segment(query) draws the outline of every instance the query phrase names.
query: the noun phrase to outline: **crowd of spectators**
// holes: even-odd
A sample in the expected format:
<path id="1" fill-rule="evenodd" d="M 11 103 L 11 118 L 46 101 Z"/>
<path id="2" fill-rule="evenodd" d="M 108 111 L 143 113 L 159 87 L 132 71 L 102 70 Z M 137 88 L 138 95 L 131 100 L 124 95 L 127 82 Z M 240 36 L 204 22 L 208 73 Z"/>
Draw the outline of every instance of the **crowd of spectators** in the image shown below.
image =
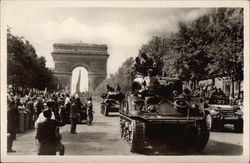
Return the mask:
<path id="1" fill-rule="evenodd" d="M 7 144 L 7 151 L 10 152 L 15 152 L 12 148 L 13 141 L 16 140 L 16 135 L 17 133 L 21 133 L 27 130 L 36 128 L 35 127 L 35 123 L 38 118 L 40 114 L 44 110 L 49 107 L 47 105 L 49 104 L 53 112 L 54 118 L 61 121 L 67 116 L 64 109 L 66 98 L 70 96 L 63 92 L 46 93 L 44 92 L 29 92 L 24 94 L 10 91 L 8 91 L 7 98 L 7 137 L 8 135 Z M 74 100 L 74 97 L 71 97 L 70 100 Z"/>
<path id="2" fill-rule="evenodd" d="M 204 87 L 198 87 L 193 93 L 194 96 L 202 96 L 207 100 L 209 104 L 222 104 L 229 105 L 227 104 L 234 105 L 242 105 L 243 101 L 243 94 L 242 90 L 238 95 L 237 93 L 231 98 L 224 93 L 221 88 L 217 88 L 216 86 L 212 85 L 208 85 Z"/>

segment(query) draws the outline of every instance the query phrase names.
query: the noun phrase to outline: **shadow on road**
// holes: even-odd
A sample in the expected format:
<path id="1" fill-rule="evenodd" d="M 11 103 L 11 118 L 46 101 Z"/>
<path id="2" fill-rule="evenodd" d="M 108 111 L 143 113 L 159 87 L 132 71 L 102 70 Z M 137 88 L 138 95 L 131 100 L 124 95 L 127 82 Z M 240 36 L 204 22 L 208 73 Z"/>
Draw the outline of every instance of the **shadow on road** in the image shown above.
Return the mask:
<path id="1" fill-rule="evenodd" d="M 108 117 L 120 117 L 120 115 L 118 114 L 112 114 L 110 115 L 106 116 Z"/>
<path id="2" fill-rule="evenodd" d="M 242 155 L 243 153 L 243 146 L 241 145 L 232 144 L 223 142 L 216 141 L 214 140 L 210 140 L 209 142 L 209 146 L 207 146 L 202 154 L 205 155 Z"/>
<path id="3" fill-rule="evenodd" d="M 105 138 L 107 135 L 107 133 L 103 132 L 81 132 L 77 134 L 71 134 L 67 131 L 66 131 L 62 133 L 63 135 L 63 139 L 66 143 L 67 141 L 74 142 L 90 142 L 94 140 L 99 140 Z"/>
<path id="4" fill-rule="evenodd" d="M 171 143 L 161 144 L 155 144 L 147 147 L 143 149 L 143 151 L 137 154 L 148 155 L 219 155 L 217 156 L 224 155 L 242 155 L 243 151 L 243 146 L 239 145 L 232 144 L 220 142 L 212 140 L 208 142 L 210 143 L 208 144 L 202 152 L 199 152 L 193 151 L 190 149 L 182 147 L 182 146 Z"/>
<path id="5" fill-rule="evenodd" d="M 95 125 L 100 126 L 112 126 L 112 125 L 106 122 L 93 122 L 92 125 L 95 126 Z"/>
<path id="6" fill-rule="evenodd" d="M 27 130 L 22 133 L 18 132 L 16 136 L 17 137 L 19 137 L 26 134 L 29 134 L 35 131 L 35 129 L 30 129 L 28 130 Z"/>
<path id="7" fill-rule="evenodd" d="M 218 132 L 229 133 L 242 134 L 242 132 L 235 132 L 233 129 L 229 128 L 225 128 L 227 127 L 224 128 L 220 130 L 213 130 L 213 132 Z"/>

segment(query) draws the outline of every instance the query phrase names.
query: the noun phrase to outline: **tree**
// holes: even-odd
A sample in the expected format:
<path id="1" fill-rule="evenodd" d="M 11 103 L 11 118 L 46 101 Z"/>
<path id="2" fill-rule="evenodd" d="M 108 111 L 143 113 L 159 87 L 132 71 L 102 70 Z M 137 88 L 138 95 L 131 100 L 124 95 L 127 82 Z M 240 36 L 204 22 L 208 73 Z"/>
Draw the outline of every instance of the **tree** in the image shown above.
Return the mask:
<path id="1" fill-rule="evenodd" d="M 108 85 L 114 88 L 116 88 L 118 84 L 121 88 L 121 91 L 126 94 L 128 94 L 130 91 L 132 81 L 131 74 L 132 72 L 131 67 L 134 62 L 134 61 L 133 57 L 131 57 L 127 59 L 118 70 L 116 73 L 110 75 L 110 78 L 105 79 L 95 90 L 94 93 L 96 95 L 100 95 L 105 92 L 106 92 L 106 86 Z"/>
<path id="2" fill-rule="evenodd" d="M 11 33 L 11 29 L 9 28 L 8 28 L 7 33 L 7 76 L 8 74 L 7 80 L 8 84 L 12 85 L 15 91 L 18 91 L 19 88 L 23 89 L 28 88 L 35 88 L 40 90 L 44 90 L 46 87 L 50 89 L 55 89 L 57 84 L 55 82 L 57 81 L 53 75 L 52 70 L 46 68 L 46 59 L 43 57 L 38 57 L 36 53 L 35 49 L 31 43 L 30 45 L 29 41 L 25 40 L 24 42 L 23 37 L 15 36 Z"/>
<path id="3" fill-rule="evenodd" d="M 191 75 L 191 80 L 195 76 L 198 80 L 202 79 L 220 77 L 224 76 L 228 76 L 233 79 L 243 79 L 243 16 L 242 9 L 238 8 L 231 8 L 225 9 L 217 8 L 212 13 L 203 16 L 199 18 L 195 21 L 191 23 L 180 23 L 179 27 L 180 29 L 173 41 L 175 42 L 174 47 L 176 53 L 179 53 L 180 57 L 176 61 L 176 69 L 182 73 L 186 74 L 187 80 Z M 198 59 L 194 57 L 199 51 L 203 51 L 205 57 L 198 58 Z M 190 75 L 187 75 L 188 72 Z M 182 67 L 186 64 L 186 66 Z"/>
<path id="4" fill-rule="evenodd" d="M 191 80 L 195 83 L 200 80 L 205 79 L 208 77 L 208 66 L 211 62 L 212 58 L 208 55 L 207 50 L 208 48 L 209 50 L 209 45 L 212 41 L 213 43 L 213 38 L 211 38 L 207 30 L 207 26 L 209 25 L 209 18 L 206 14 L 204 16 L 189 24 L 185 23 L 180 23 L 179 26 L 179 31 L 173 41 L 175 42 L 175 43 L 173 47 L 174 51 L 179 54 L 179 58 L 175 61 L 175 67 L 178 73 L 180 78 L 183 80 Z"/>
<path id="5" fill-rule="evenodd" d="M 164 59 L 166 62 L 166 57 L 171 57 L 171 54 L 173 53 L 170 53 L 171 49 L 171 37 L 163 37 L 153 36 L 151 40 L 149 40 L 147 44 L 142 45 L 142 46 L 139 53 L 145 53 L 154 59 L 154 60 L 156 64 L 156 70 L 159 76 L 160 75 L 161 75 L 163 71 L 164 67 Z M 171 71 L 170 69 L 169 71 Z M 165 68 L 166 70 L 166 67 Z"/>
<path id="6" fill-rule="evenodd" d="M 214 19 L 209 27 L 209 31 L 214 35 L 215 39 L 212 45 L 210 46 L 214 48 L 209 49 L 209 53 L 213 56 L 214 60 L 213 64 L 211 65 L 210 72 L 211 76 L 229 76 L 232 78 L 238 78 L 235 76 L 243 76 L 239 74 L 244 71 L 234 68 L 238 68 L 243 67 L 243 44 L 244 44 L 243 39 L 243 9 L 239 8 L 229 8 L 227 9 L 218 9 L 210 16 L 215 18 Z M 238 64 L 242 65 L 240 67 Z"/>

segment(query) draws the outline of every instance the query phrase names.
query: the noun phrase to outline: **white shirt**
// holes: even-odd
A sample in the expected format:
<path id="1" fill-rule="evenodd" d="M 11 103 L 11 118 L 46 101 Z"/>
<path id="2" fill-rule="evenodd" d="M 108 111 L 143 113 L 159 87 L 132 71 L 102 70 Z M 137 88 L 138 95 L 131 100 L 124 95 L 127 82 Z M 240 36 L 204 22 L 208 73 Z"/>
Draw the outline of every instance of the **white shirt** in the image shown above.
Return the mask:
<path id="1" fill-rule="evenodd" d="M 47 118 L 44 117 L 43 112 L 41 112 L 38 117 L 36 121 L 34 126 L 35 126 L 36 129 L 38 127 L 38 123 L 42 122 Z M 52 110 L 52 114 L 51 119 L 55 119 L 55 117 L 53 112 Z"/>
<path id="2" fill-rule="evenodd" d="M 70 103 L 70 98 L 68 97 L 66 97 L 65 101 L 65 105 L 68 105 L 66 104 Z"/>

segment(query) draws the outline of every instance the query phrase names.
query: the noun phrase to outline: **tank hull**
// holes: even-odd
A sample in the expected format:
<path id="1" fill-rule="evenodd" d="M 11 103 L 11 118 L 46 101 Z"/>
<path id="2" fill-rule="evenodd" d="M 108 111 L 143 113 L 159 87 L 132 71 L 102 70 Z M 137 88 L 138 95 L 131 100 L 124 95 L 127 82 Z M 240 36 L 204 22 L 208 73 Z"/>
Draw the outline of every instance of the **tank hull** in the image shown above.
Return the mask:
<path id="1" fill-rule="evenodd" d="M 155 112 L 156 113 L 145 112 L 145 105 L 141 105 L 140 98 L 132 96 L 129 96 L 126 102 L 125 100 L 120 110 L 120 128 L 121 136 L 130 146 L 131 152 L 143 152 L 146 146 L 151 144 L 156 140 L 162 140 L 162 142 L 166 142 L 163 140 L 174 138 L 178 140 L 177 142 L 193 150 L 198 151 L 202 151 L 205 147 L 209 138 L 210 132 L 206 124 L 205 118 L 205 114 L 194 115 L 190 115 L 184 114 L 178 112 L 174 109 L 172 104 L 163 105 L 167 111 L 163 113 Z M 158 106 L 160 107 L 160 103 Z"/>

